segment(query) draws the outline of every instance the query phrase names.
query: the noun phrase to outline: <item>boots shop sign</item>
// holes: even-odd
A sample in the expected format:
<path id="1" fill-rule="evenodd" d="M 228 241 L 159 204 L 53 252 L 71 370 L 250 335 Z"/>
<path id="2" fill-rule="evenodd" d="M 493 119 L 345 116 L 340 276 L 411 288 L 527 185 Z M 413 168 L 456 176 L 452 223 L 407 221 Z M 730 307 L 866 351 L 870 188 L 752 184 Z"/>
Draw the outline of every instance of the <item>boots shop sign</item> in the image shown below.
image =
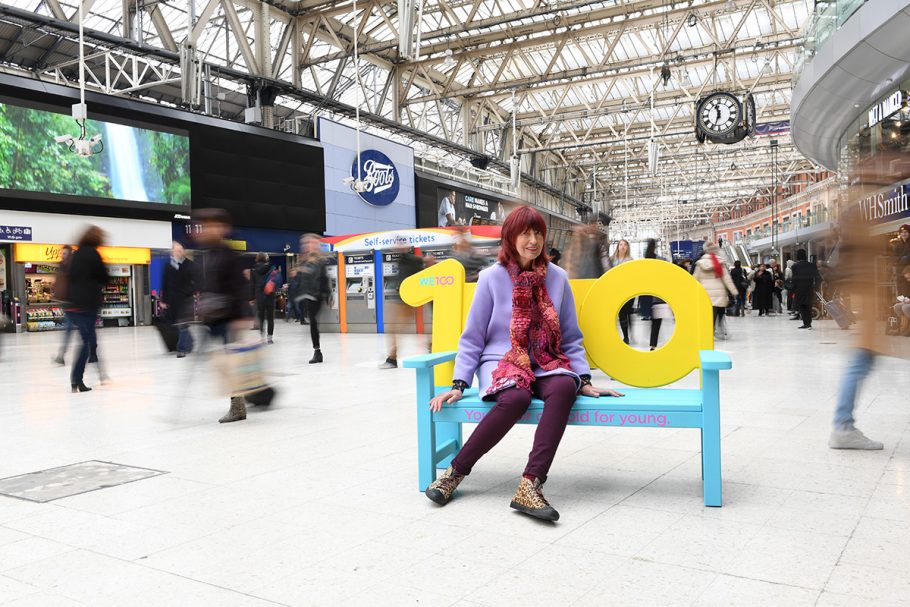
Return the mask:
<path id="1" fill-rule="evenodd" d="M 352 166 L 351 175 L 353 179 L 352 187 L 364 201 L 373 206 L 387 206 L 396 200 L 400 189 L 400 183 L 399 172 L 389 157 L 377 150 L 366 150 L 359 155 L 359 172 L 356 158 Z"/>

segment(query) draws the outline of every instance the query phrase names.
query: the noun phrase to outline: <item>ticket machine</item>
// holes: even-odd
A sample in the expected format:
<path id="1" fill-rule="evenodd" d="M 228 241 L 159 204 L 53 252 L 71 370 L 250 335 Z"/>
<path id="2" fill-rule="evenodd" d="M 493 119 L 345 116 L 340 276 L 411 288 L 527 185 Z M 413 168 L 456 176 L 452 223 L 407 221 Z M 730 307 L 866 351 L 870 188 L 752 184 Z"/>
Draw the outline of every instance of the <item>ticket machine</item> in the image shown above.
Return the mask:
<path id="1" fill-rule="evenodd" d="M 375 284 L 375 258 L 373 252 L 343 252 L 345 290 L 343 295 L 345 299 L 344 312 L 342 320 L 346 326 L 349 333 L 377 333 L 377 318 Z"/>
<path id="2" fill-rule="evenodd" d="M 387 333 L 416 333 L 416 309 L 402 304 L 398 293 L 401 283 L 399 263 L 402 253 L 394 252 L 380 252 L 382 259 L 381 279 L 382 287 L 382 323 L 383 331 Z"/>
<path id="3" fill-rule="evenodd" d="M 326 267 L 326 273 L 328 278 L 331 303 L 331 306 L 327 305 L 322 306 L 318 315 L 318 320 L 320 331 L 331 332 L 336 333 L 340 331 L 340 311 L 341 299 L 339 295 L 338 264 L 338 255 L 332 254 L 330 261 Z"/>

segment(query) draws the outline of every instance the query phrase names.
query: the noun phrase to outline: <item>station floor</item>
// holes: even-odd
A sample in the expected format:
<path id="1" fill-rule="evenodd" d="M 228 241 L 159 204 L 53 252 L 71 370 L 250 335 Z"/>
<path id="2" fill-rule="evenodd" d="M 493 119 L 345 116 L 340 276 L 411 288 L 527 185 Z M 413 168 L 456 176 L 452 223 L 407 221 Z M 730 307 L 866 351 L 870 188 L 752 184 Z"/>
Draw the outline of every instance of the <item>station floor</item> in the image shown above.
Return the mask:
<path id="1" fill-rule="evenodd" d="M 697 430 L 569 427 L 544 492 L 563 517 L 555 524 L 541 524 L 508 508 L 530 447 L 533 427 L 519 426 L 478 465 L 448 507 L 438 508 L 417 491 L 414 380 L 410 369 L 378 370 L 384 351 L 382 335 L 324 335 L 325 364 L 306 365 L 311 353 L 307 328 L 279 322 L 269 354 L 271 377 L 281 393 L 273 407 L 238 423 L 218 425 L 228 401 L 218 395 L 211 368 L 193 356 L 181 360 L 165 355 L 151 327 L 101 330 L 100 351 L 112 381 L 99 386 L 94 368 L 86 375 L 93 392 L 69 394 L 68 370 L 49 363 L 60 334 L 4 335 L 0 348 L 0 478 L 93 460 L 154 469 L 167 474 L 44 503 L 0 496 L 0 605 L 67 607 L 343 605 L 635 605 L 892 606 L 910 603 L 910 406 L 907 361 L 882 358 L 861 394 L 857 425 L 886 448 L 877 452 L 832 451 L 826 446 L 839 376 L 852 335 L 823 320 L 807 333 L 783 317 L 730 319 L 730 339 L 717 345 L 732 354 L 735 369 L 722 375 L 724 508 L 702 506 Z M 405 338 L 405 354 L 421 351 L 416 335 Z M 642 342 L 648 323 L 638 323 L 636 339 Z"/>

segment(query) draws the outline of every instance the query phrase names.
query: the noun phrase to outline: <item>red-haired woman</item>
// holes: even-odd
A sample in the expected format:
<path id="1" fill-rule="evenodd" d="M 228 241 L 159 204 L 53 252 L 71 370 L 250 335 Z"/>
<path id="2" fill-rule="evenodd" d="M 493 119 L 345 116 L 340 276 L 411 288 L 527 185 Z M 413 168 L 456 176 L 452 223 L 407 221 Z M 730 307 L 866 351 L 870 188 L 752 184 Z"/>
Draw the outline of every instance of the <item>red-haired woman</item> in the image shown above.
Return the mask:
<path id="1" fill-rule="evenodd" d="M 526 412 L 533 394 L 545 402 L 537 427 L 532 451 L 510 507 L 540 519 L 555 521 L 559 516 L 544 497 L 541 490 L 563 434 L 577 394 L 619 396 L 617 392 L 595 388 L 591 383 L 573 298 L 565 271 L 549 262 L 545 253 L 546 225 L 541 215 L 531 207 L 523 206 L 510 213 L 502 227 L 502 240 L 498 263 L 480 272 L 474 298 L 458 348 L 452 390 L 438 396 L 430 402 L 431 411 L 438 412 L 444 404 L 459 401 L 476 374 L 483 399 L 496 401 L 496 405 L 481 421 L 445 473 L 426 490 L 426 495 L 441 506 L 449 502 L 455 489 L 482 456 L 495 446 Z"/>

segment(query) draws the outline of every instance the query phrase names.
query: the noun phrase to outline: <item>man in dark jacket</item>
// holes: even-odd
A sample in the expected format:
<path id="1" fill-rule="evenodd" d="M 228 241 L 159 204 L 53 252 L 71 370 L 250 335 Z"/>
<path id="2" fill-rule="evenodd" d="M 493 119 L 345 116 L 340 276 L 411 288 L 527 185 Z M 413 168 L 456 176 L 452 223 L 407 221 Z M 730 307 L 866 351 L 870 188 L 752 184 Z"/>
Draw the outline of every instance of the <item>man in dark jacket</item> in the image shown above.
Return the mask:
<path id="1" fill-rule="evenodd" d="M 734 267 L 731 271 L 731 278 L 737 289 L 736 301 L 734 311 L 736 316 L 745 316 L 745 307 L 746 295 L 748 287 L 748 278 L 746 272 L 743 268 L 740 260 L 734 260 Z"/>
<path id="2" fill-rule="evenodd" d="M 168 264 L 165 268 L 161 296 L 162 306 L 165 310 L 166 323 L 177 326 L 178 331 L 177 352 L 177 357 L 182 358 L 193 349 L 193 339 L 187 324 L 193 319 L 193 300 L 200 287 L 198 273 L 195 263 L 186 257 L 185 250 L 181 243 L 174 241 L 172 245 L 172 254 Z"/>
<path id="3" fill-rule="evenodd" d="M 249 289 L 238 254 L 229 247 L 225 240 L 231 230 L 230 216 L 222 209 L 201 209 L 194 214 L 202 226 L 197 238 L 204 252 L 205 257 L 202 293 L 200 297 L 200 316 L 213 337 L 222 341 L 226 344 L 232 342 L 234 333 L 250 326 Z M 246 402 L 243 396 L 231 396 L 230 411 L 218 421 L 222 423 L 246 420 Z M 245 398 L 253 404 L 269 405 L 275 393 L 274 388 L 268 387 Z"/>
<path id="4" fill-rule="evenodd" d="M 251 269 L 251 286 L 250 303 L 257 311 L 259 323 L 260 335 L 264 337 L 267 322 L 267 343 L 273 343 L 275 310 L 277 293 L 278 288 L 274 281 L 268 255 L 264 251 L 257 254 L 255 266 Z"/>
<path id="5" fill-rule="evenodd" d="M 820 279 L 817 267 L 813 264 L 807 261 L 807 253 L 803 248 L 797 251 L 796 262 L 792 268 L 792 280 L 794 292 L 794 306 L 799 310 L 803 324 L 798 328 L 811 330 L 812 320 L 811 307 L 815 296 L 816 286 Z"/>

